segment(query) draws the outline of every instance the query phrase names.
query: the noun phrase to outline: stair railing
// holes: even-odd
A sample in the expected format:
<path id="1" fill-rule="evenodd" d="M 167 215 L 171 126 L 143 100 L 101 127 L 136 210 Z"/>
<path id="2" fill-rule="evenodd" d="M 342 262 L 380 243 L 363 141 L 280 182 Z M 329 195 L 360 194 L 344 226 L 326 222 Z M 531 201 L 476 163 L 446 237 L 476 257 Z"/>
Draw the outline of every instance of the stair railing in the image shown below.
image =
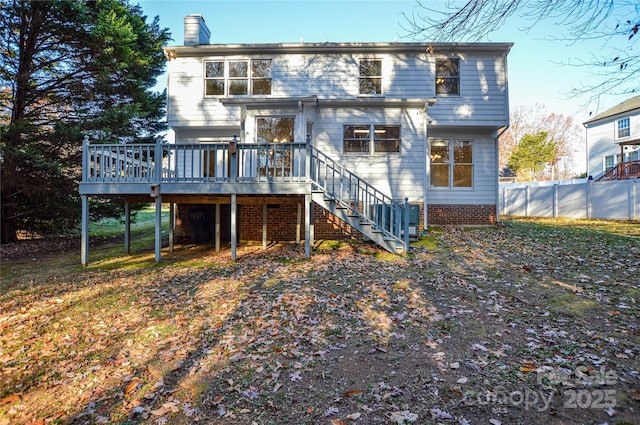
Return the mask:
<path id="1" fill-rule="evenodd" d="M 622 162 L 615 165 L 609 169 L 594 181 L 600 182 L 601 181 L 609 181 L 622 179 L 639 176 L 640 174 L 640 160 L 635 160 L 633 161 Z"/>
<path id="2" fill-rule="evenodd" d="M 388 196 L 319 150 L 309 146 L 310 154 L 310 179 L 316 190 L 320 190 L 326 194 L 328 198 L 348 210 L 350 214 L 357 216 L 360 221 L 383 233 L 384 237 L 402 245 L 405 252 L 409 250 L 409 211 L 408 198 L 403 203 Z"/>

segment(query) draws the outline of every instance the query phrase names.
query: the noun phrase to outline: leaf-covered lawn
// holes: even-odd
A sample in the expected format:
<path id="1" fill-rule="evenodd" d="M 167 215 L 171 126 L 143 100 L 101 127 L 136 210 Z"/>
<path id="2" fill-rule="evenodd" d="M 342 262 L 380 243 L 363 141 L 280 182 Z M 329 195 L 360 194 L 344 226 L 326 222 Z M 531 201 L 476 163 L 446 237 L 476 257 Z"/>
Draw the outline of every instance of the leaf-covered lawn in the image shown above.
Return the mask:
<path id="1" fill-rule="evenodd" d="M 90 423 L 209 424 L 533 424 L 637 424 L 640 408 L 640 226 L 636 223 L 552 220 L 508 221 L 506 226 L 475 229 L 434 229 L 408 257 L 393 256 L 366 245 L 320 243 L 310 259 L 305 259 L 302 246 L 275 246 L 266 251 L 244 246 L 238 262 L 231 262 L 228 255 L 183 246 L 156 265 L 149 250 L 132 256 L 102 257 L 83 270 L 65 257 L 3 261 L 0 300 L 0 424 Z"/>

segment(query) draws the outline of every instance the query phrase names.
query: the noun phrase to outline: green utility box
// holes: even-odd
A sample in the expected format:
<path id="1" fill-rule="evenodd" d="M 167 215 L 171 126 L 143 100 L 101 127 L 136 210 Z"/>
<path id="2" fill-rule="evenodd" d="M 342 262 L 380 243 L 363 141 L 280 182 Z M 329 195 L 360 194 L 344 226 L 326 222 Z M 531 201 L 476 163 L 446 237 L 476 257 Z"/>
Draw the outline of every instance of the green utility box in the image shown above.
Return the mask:
<path id="1" fill-rule="evenodd" d="M 401 234 L 404 235 L 404 209 L 405 207 L 403 202 L 396 205 L 384 204 L 372 204 L 375 223 L 389 231 L 391 231 L 391 227 L 392 209 L 395 209 L 394 217 L 399 214 L 401 230 Z M 409 210 L 409 237 L 416 240 L 418 237 L 418 230 L 420 219 L 420 209 L 419 205 L 413 204 L 408 204 Z"/>

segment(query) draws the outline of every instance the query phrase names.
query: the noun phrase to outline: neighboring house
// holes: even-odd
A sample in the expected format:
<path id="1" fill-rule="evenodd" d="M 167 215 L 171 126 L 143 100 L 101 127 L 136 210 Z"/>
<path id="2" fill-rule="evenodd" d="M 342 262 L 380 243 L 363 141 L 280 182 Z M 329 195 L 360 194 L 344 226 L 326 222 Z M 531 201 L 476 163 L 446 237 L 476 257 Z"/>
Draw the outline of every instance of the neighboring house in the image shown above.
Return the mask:
<path id="1" fill-rule="evenodd" d="M 592 177 L 596 180 L 611 180 L 623 178 L 640 177 L 640 96 L 636 96 L 621 103 L 607 110 L 584 123 L 586 130 L 588 164 L 587 175 Z"/>
<path id="2" fill-rule="evenodd" d="M 200 15 L 185 16 L 185 45 L 164 47 L 168 62 L 167 122 L 175 134 L 175 143 L 155 147 L 115 146 L 88 144 L 85 148 L 85 178 L 79 188 L 87 206 L 86 196 L 112 196 L 177 205 L 177 234 L 197 240 L 230 239 L 234 259 L 237 240 L 305 240 L 309 253 L 309 241 L 318 238 L 352 237 L 370 239 L 391 251 L 408 249 L 408 238 L 432 224 L 490 224 L 496 222 L 498 195 L 498 136 L 509 124 L 507 57 L 512 43 L 328 43 L 260 44 L 209 44 L 209 31 Z M 164 162 L 137 163 L 135 158 L 153 159 L 163 155 Z M 155 256 L 159 260 L 159 240 Z"/>

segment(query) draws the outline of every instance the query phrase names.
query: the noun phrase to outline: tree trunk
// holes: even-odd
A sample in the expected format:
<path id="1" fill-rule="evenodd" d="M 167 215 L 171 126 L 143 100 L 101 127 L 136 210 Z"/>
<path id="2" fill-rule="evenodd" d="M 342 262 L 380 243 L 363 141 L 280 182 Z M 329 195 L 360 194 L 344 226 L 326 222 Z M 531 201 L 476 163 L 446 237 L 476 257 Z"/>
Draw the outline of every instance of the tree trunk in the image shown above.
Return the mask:
<path id="1" fill-rule="evenodd" d="M 3 187 L 2 197 L 2 205 L 0 217 L 0 225 L 1 231 L 0 244 L 5 244 L 15 242 L 18 240 L 17 235 L 15 222 L 12 211 L 12 207 L 8 201 L 6 194 Z"/>

